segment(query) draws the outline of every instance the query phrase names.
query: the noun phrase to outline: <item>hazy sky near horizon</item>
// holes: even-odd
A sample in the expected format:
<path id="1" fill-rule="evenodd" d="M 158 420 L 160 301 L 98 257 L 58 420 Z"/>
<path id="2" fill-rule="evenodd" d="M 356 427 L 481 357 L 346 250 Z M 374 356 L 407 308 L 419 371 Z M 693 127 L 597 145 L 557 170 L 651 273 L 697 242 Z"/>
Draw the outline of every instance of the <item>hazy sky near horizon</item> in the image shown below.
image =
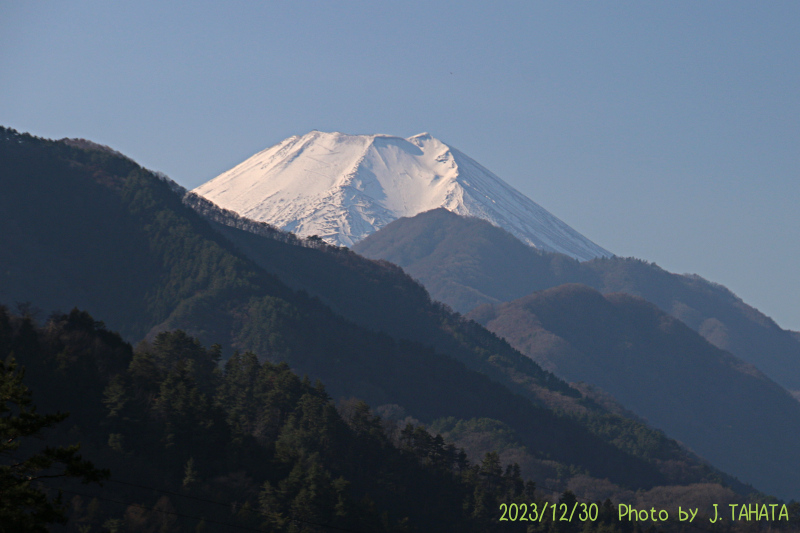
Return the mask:
<path id="1" fill-rule="evenodd" d="M 284 138 L 312 130 L 411 135 L 426 131 L 466 153 L 583 234 L 618 255 L 646 259 L 676 273 L 695 273 L 724 285 L 787 328 L 800 330 L 800 31 L 800 2 L 503 2 L 224 2 L 0 2 L 0 124 L 47 138 L 81 137 L 113 147 L 150 169 L 161 171 L 191 189 Z"/>

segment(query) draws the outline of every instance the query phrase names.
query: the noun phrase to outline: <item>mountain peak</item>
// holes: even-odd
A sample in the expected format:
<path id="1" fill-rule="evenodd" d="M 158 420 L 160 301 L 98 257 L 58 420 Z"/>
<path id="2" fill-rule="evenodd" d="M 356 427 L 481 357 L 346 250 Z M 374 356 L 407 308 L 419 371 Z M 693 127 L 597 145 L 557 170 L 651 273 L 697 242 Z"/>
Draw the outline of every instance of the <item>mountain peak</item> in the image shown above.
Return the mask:
<path id="1" fill-rule="evenodd" d="M 433 138 L 431 134 L 427 132 L 423 132 L 408 138 L 408 140 L 412 142 L 417 139 L 422 141 L 427 140 L 429 140 Z"/>
<path id="2" fill-rule="evenodd" d="M 314 131 L 301 136 L 293 136 L 261 152 L 197 188 L 193 191 L 222 207 L 248 218 L 269 223 L 302 236 L 317 235 L 332 244 L 350 246 L 394 220 L 441 207 L 460 215 L 482 218 L 505 229 L 530 245 L 544 250 L 560 252 L 582 260 L 612 255 L 577 232 L 467 156 L 426 132 L 405 139 L 385 134 L 359 135 Z"/>

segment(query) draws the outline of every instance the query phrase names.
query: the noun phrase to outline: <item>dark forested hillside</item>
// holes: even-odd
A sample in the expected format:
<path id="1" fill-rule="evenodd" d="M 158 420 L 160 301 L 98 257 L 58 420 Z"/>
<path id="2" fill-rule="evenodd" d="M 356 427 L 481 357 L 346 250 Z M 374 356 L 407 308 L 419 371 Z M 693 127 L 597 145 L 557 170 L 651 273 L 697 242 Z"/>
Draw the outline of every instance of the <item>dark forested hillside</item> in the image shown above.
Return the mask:
<path id="1" fill-rule="evenodd" d="M 631 258 L 604 258 L 581 263 L 562 255 L 542 252 L 527 246 L 503 230 L 481 220 L 460 217 L 442 208 L 410 218 L 397 220 L 354 246 L 354 250 L 370 258 L 387 260 L 398 265 L 424 285 L 435 299 L 447 303 L 460 312 L 467 312 L 484 303 L 495 304 L 523 297 L 533 292 L 568 283 L 583 283 L 604 293 L 623 292 L 644 298 L 685 323 L 715 345 L 755 365 L 774 380 L 790 390 L 800 390 L 800 342 L 789 332 L 781 329 L 773 321 L 745 303 L 725 288 L 696 276 L 672 274 L 651 263 Z"/>
<path id="2" fill-rule="evenodd" d="M 207 348 L 181 331 L 163 333 L 134 349 L 83 311 L 54 316 L 41 328 L 28 317 L 13 316 L 0 307 L 0 360 L 14 358 L 25 367 L 25 379 L 40 410 L 72 412 L 65 422 L 46 435 L 48 444 L 81 441 L 83 453 L 111 472 L 101 488 L 45 477 L 33 486 L 51 499 L 60 490 L 67 531 L 228 531 L 233 530 L 312 532 L 327 529 L 368 532 L 395 531 L 523 531 L 524 525 L 498 523 L 499 503 L 536 501 L 536 486 L 523 480 L 514 466 L 500 464 L 495 453 L 472 465 L 461 451 L 416 426 L 395 426 L 372 415 L 366 403 L 351 401 L 337 411 L 321 383 L 312 384 L 292 373 L 286 364 L 260 363 L 253 353 L 234 354 L 220 370 L 218 347 Z M 17 453 L 24 456 L 36 448 L 36 442 L 26 442 Z M 8 487 L 4 469 L 0 471 L 0 495 Z M 4 516 L 8 502 L 0 499 L 0 516 Z M 605 522 L 617 522 L 609 513 Z"/>
<path id="3" fill-rule="evenodd" d="M 68 418 L 38 439 L 25 441 L 14 457 L 27 456 L 41 446 L 43 436 L 48 446 L 80 441 L 82 453 L 108 472 L 99 478 L 102 487 L 46 475 L 31 485 L 31 489 L 60 509 L 65 531 L 171 532 L 240 530 L 307 533 L 331 530 L 358 532 L 497 531 L 566 531 L 643 532 L 642 523 L 620 520 L 616 504 L 580 500 L 566 490 L 556 502 L 532 482 L 522 479 L 518 465 L 501 463 L 497 452 L 487 452 L 479 461 L 469 462 L 464 451 L 419 427 L 376 417 L 366 403 L 351 399 L 334 406 L 322 383 L 299 378 L 284 364 L 261 363 L 253 353 L 235 353 L 221 368 L 219 346 L 206 347 L 180 330 L 164 332 L 134 348 L 83 311 L 53 316 L 40 327 L 28 316 L 15 316 L 0 306 L 0 360 L 22 364 L 25 380 L 40 411 L 70 411 Z M 714 495 L 716 503 L 742 503 L 747 500 L 716 484 L 688 486 L 681 492 L 663 486 L 638 494 L 634 503 L 654 502 L 665 509 L 679 493 L 684 503 Z M 550 513 L 532 524 L 500 520 L 509 504 L 544 507 L 555 503 L 595 508 L 593 519 L 552 520 Z M 449 419 L 441 424 L 452 434 L 468 435 L 497 425 L 490 421 L 463 423 Z M 800 507 L 787 505 L 787 519 L 770 524 L 781 530 L 791 530 L 800 519 Z M 0 498 L 0 517 L 26 514 L 26 506 L 9 507 L 10 501 Z M 0 460 L 0 495 L 15 481 L 8 477 L 4 458 Z M 25 530 L 39 530 L 54 517 L 31 516 Z M 659 526 L 678 531 L 681 525 L 674 520 Z M 501 427 L 507 444 L 514 434 Z M 5 412 L 6 396 L 0 396 L 0 412 Z M 0 383 L 7 384 L 7 376 L 3 365 Z M 0 522 L 1 531 L 13 531 L 7 523 Z"/>

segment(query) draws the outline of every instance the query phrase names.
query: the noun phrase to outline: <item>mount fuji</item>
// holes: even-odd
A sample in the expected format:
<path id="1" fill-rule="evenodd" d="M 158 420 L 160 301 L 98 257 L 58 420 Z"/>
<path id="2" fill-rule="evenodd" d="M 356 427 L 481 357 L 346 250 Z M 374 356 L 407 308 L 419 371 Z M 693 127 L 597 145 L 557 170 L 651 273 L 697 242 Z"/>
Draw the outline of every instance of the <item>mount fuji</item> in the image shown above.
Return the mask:
<path id="1" fill-rule="evenodd" d="M 462 152 L 425 133 L 405 139 L 387 135 L 354 135 L 314 131 L 302 136 L 293 136 L 257 154 L 192 191 L 221 207 L 253 220 L 266 222 L 301 236 L 317 235 L 330 244 L 350 246 L 398 218 L 411 216 L 440 207 L 460 215 L 481 218 L 506 230 L 527 244 L 542 250 L 559 252 L 581 260 L 614 255 L 583 236 Z"/>

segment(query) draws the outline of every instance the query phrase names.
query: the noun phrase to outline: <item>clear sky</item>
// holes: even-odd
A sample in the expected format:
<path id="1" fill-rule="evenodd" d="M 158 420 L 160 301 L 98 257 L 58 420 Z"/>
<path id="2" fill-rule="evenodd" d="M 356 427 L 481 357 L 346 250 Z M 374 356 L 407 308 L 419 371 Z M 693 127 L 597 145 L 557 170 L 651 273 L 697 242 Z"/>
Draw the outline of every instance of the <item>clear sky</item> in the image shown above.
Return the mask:
<path id="1" fill-rule="evenodd" d="M 0 124 L 48 138 L 82 137 L 113 147 L 153 170 L 161 171 L 191 189 L 283 138 L 313 130 L 410 135 L 426 131 L 466 153 L 588 237 L 618 255 L 644 258 L 677 273 L 695 273 L 724 285 L 787 328 L 800 330 L 800 2 L 465 2 L 49 2 L 0 0 Z"/>

